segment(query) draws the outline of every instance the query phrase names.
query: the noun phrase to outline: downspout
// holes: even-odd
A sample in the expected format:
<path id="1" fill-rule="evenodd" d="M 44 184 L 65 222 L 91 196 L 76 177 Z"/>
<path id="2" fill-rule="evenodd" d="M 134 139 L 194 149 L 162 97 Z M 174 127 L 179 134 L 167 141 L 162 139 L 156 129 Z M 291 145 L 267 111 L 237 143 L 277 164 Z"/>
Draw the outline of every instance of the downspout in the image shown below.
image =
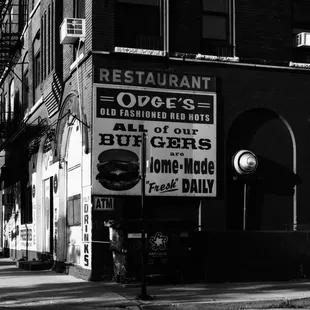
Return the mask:
<path id="1" fill-rule="evenodd" d="M 235 20 L 236 20 L 235 16 L 236 12 L 235 7 L 235 0 L 232 0 L 231 4 L 231 8 L 232 24 L 232 37 L 233 53 L 233 57 L 236 57 L 236 33 Z"/>
<path id="2" fill-rule="evenodd" d="M 167 56 L 169 53 L 169 0 L 166 0 L 164 6 L 164 50 Z"/>

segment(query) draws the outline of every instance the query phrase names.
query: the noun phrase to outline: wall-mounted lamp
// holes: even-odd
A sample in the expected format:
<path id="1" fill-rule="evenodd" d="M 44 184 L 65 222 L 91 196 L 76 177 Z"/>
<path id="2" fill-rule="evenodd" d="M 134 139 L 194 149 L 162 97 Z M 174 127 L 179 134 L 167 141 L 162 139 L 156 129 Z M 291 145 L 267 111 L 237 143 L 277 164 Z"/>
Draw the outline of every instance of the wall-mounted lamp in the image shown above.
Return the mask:
<path id="1" fill-rule="evenodd" d="M 67 117 L 68 117 L 67 122 L 68 126 L 70 127 L 74 125 L 75 121 L 76 120 L 80 122 L 82 124 L 88 128 L 90 128 L 90 126 L 81 120 L 74 114 L 72 114 L 70 110 L 68 110 Z"/>
<path id="2" fill-rule="evenodd" d="M 70 113 L 69 112 L 68 117 L 67 123 L 69 127 L 73 126 L 76 118 L 76 116 Z"/>
<path id="3" fill-rule="evenodd" d="M 248 150 L 239 150 L 233 157 L 232 161 L 234 170 L 240 175 L 249 175 L 254 173 L 257 168 L 258 164 L 258 160 L 256 155 L 252 152 Z"/>

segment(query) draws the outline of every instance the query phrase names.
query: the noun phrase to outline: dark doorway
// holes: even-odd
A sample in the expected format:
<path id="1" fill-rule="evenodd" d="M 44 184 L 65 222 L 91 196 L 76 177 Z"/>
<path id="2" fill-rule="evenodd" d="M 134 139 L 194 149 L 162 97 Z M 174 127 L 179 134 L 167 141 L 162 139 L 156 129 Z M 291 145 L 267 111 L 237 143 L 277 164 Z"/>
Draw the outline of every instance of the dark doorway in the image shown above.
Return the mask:
<path id="1" fill-rule="evenodd" d="M 291 134 L 289 126 L 284 120 L 275 113 L 267 109 L 260 108 L 247 111 L 240 115 L 233 123 L 230 129 L 227 140 L 227 229 L 241 230 L 243 227 L 244 183 L 245 181 L 239 178 L 234 178 L 234 174 L 231 163 L 233 155 L 240 149 L 248 149 L 255 153 L 258 157 L 258 168 L 253 176 L 248 180 L 247 203 L 247 212 L 246 221 L 248 230 L 289 230 L 293 229 L 295 204 L 294 201 L 295 190 L 294 186 L 300 182 L 294 172 L 295 150 L 293 134 Z"/>

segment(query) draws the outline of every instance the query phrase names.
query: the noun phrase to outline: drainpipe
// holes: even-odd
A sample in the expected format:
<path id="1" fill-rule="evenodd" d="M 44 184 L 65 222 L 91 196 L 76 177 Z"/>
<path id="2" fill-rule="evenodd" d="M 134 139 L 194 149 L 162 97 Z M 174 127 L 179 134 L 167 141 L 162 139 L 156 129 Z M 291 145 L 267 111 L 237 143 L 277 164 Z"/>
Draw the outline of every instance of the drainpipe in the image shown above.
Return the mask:
<path id="1" fill-rule="evenodd" d="M 235 14 L 236 16 L 235 9 L 235 0 L 232 0 L 231 6 L 232 26 L 232 37 L 233 53 L 233 57 L 236 57 L 236 34 L 235 19 L 236 21 Z"/>

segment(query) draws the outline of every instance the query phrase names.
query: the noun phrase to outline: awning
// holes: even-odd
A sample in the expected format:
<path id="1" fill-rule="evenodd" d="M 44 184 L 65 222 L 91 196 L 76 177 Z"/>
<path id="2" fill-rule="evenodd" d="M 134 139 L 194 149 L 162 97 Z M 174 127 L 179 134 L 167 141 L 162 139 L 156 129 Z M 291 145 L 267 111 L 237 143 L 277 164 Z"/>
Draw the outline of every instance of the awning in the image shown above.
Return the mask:
<path id="1" fill-rule="evenodd" d="M 48 125 L 46 119 L 41 120 L 40 118 L 36 123 L 28 124 L 24 122 L 21 122 L 17 130 L 4 141 L 4 142 L 0 144 L 0 152 L 3 150 L 8 149 L 13 143 L 18 142 L 18 143 L 22 142 L 23 144 L 28 142 L 35 137 L 42 134 L 45 130 Z"/>
<path id="2" fill-rule="evenodd" d="M 7 138 L 2 144 L 0 140 L 0 152 L 11 147 L 13 143 L 20 143 L 33 150 L 36 149 L 41 140 L 42 136 L 46 134 L 50 136 L 56 126 L 58 117 L 57 112 L 52 115 L 46 106 L 46 102 L 50 104 L 51 101 L 50 96 L 48 96 L 44 100 L 42 96 L 37 102 L 25 116 L 23 120 L 18 124 L 16 124 L 16 130 L 11 132 Z"/>

